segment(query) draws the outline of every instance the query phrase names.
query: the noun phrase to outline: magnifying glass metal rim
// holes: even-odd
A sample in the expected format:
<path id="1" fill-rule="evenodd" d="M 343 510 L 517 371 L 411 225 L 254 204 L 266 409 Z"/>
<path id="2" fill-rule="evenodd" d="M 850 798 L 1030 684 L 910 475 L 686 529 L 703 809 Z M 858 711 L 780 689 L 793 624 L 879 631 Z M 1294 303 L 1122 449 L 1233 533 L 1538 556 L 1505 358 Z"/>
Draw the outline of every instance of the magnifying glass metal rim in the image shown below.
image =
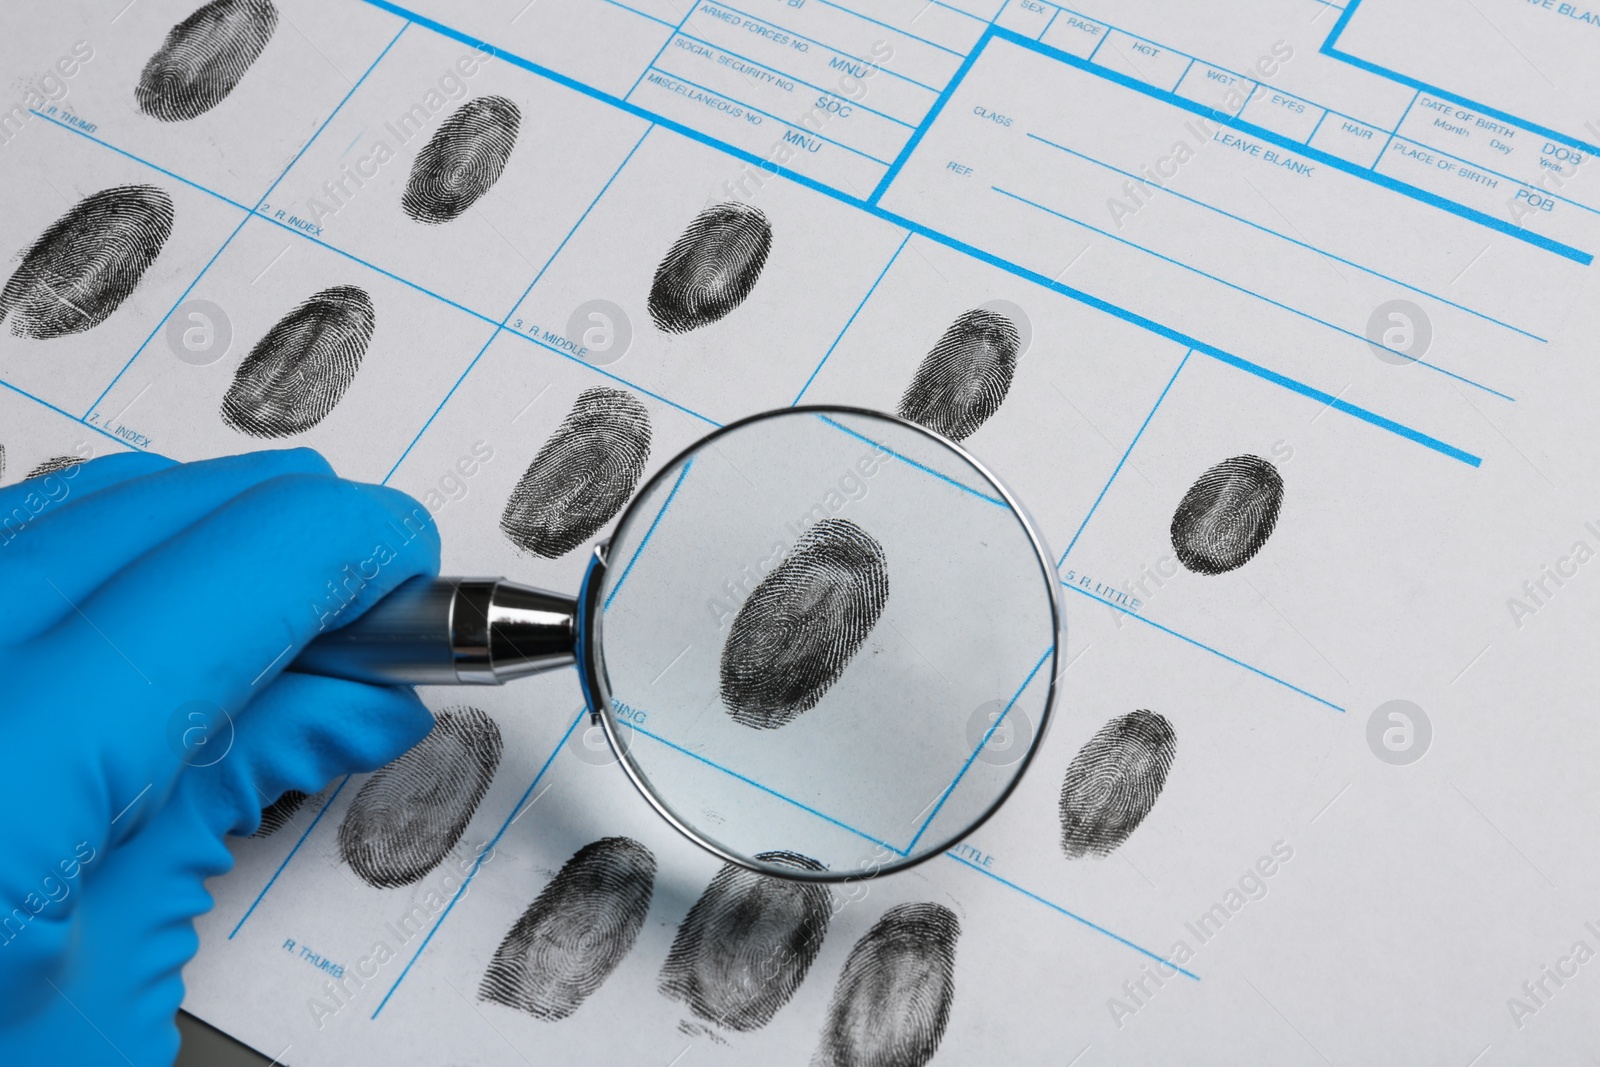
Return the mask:
<path id="1" fill-rule="evenodd" d="M 1008 799 L 1028 769 L 1043 742 L 1054 708 L 1058 680 L 1057 667 L 1066 635 L 1056 567 L 1049 550 L 1027 510 L 998 477 L 957 443 L 912 421 L 871 409 L 833 405 L 804 405 L 760 412 L 723 426 L 681 450 L 640 488 L 620 515 L 614 529 L 623 530 L 642 501 L 689 458 L 718 439 L 757 422 L 795 414 L 855 416 L 890 423 L 915 432 L 956 453 L 987 479 L 1005 501 L 1029 538 L 1048 591 L 1054 641 L 1050 656 L 1050 675 L 1044 706 L 1031 743 L 1007 785 L 980 816 L 954 836 L 915 855 L 904 856 L 885 850 L 892 859 L 868 869 L 811 871 L 795 868 L 770 866 L 732 851 L 681 818 L 653 789 L 644 773 L 635 764 L 630 746 L 621 738 L 599 650 L 600 592 L 608 566 L 610 539 L 597 545 L 580 587 L 576 625 L 577 668 L 592 723 L 599 722 L 618 761 L 640 793 L 665 820 L 693 842 L 724 861 L 757 873 L 797 881 L 832 883 L 856 881 L 905 870 L 942 853 L 980 828 Z"/>

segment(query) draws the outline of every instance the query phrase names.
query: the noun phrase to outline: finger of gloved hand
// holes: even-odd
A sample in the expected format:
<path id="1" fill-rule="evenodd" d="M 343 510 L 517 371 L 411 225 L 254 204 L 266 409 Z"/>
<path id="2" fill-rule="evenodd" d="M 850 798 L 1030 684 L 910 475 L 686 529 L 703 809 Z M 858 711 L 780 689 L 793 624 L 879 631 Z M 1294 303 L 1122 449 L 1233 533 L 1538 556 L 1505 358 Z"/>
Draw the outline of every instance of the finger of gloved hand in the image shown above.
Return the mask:
<path id="1" fill-rule="evenodd" d="M 26 528 L 47 515 L 100 490 L 174 465 L 172 460 L 150 453 L 123 451 L 73 464 L 58 471 L 25 479 L 0 489 L 0 544 L 10 544 Z"/>
<path id="2" fill-rule="evenodd" d="M 68 1043 L 86 1055 L 115 1043 L 128 1052 L 165 1048 L 166 1027 L 183 994 L 177 975 L 196 949 L 191 921 L 211 907 L 202 881 L 227 871 L 232 861 L 221 841 L 228 832 L 249 833 L 258 828 L 260 808 L 289 788 L 312 792 L 341 775 L 374 770 L 396 758 L 428 734 L 434 719 L 411 690 L 290 673 L 279 678 L 240 715 L 230 735 L 212 738 L 229 746 L 214 757 L 205 749 L 195 755 L 216 761 L 183 769 L 164 804 L 149 803 L 150 814 L 136 834 L 115 849 L 80 849 L 72 876 L 57 879 L 67 890 L 51 907 L 71 915 L 75 936 L 41 926 L 20 932 L 34 937 L 31 986 L 10 989 L 0 976 L 0 1019 L 40 1012 L 54 1021 L 47 1032 L 78 1038 Z M 98 1034 L 75 1017 L 78 1010 L 97 1021 Z M 91 1059 L 57 1058 L 56 1062 L 98 1062 Z"/>
<path id="3" fill-rule="evenodd" d="M 321 627 L 343 625 L 411 576 L 437 571 L 439 537 L 424 507 L 397 491 L 316 476 L 291 474 L 253 487 L 113 576 L 56 626 L 14 650 L 36 677 L 51 679 L 49 689 L 35 698 L 50 707 L 15 717 L 14 729 L 27 740 L 16 750 L 42 753 L 49 766 L 28 777 L 63 805 L 76 806 L 84 795 L 103 812 L 101 824 L 148 786 L 163 796 L 181 762 L 182 748 L 173 743 L 196 713 L 203 721 L 238 711 L 286 666 Z M 74 743 L 64 750 L 58 734 L 68 726 Z"/>
<path id="4" fill-rule="evenodd" d="M 291 474 L 331 475 L 331 469 L 321 456 L 309 449 L 265 451 L 155 469 L 86 494 L 77 483 L 105 461 L 92 460 L 72 482 L 63 482 L 67 494 L 62 503 L 37 517 L 0 555 L 0 589 L 5 590 L 6 612 L 0 616 L 0 642 L 14 641 L 56 623 L 109 577 L 152 548 L 168 540 L 241 493 L 273 478 Z M 45 477 L 66 479 L 67 471 Z M 136 470 L 140 464 L 122 464 Z"/>
<path id="5" fill-rule="evenodd" d="M 218 730 L 191 758 L 197 763 L 181 775 L 178 789 L 209 792 L 204 804 L 216 833 L 251 834 L 260 827 L 260 811 L 290 789 L 312 794 L 338 776 L 378 769 L 423 739 L 433 727 L 434 718 L 410 688 L 377 686 L 345 680 L 292 673 L 281 674 L 230 723 L 231 729 Z M 227 742 L 226 755 L 217 747 Z"/>
<path id="6" fill-rule="evenodd" d="M 199 802 L 200 794 L 178 789 L 167 804 L 160 806 L 136 835 L 114 850 L 96 852 L 72 877 L 61 880 L 67 894 L 50 907 L 72 910 L 72 936 L 54 953 L 32 965 L 0 967 L 0 1041 L 7 1063 L 133 1064 L 137 1067 L 169 1067 L 179 1048 L 174 1016 L 183 996 L 182 968 L 199 948 L 193 920 L 212 906 L 203 882 L 232 868 L 232 858 Z M 33 936 L 47 931 L 25 926 L 8 948 L 24 948 L 37 957 Z"/>
<path id="7" fill-rule="evenodd" d="M 113 484 L 175 465 L 174 461 L 158 454 L 131 450 L 110 453 L 69 465 L 52 473 L 61 481 L 69 483 L 68 494 L 57 494 L 61 499 L 50 498 L 51 505 L 59 505 L 69 497 L 75 499 Z M 50 474 L 24 478 L 0 490 L 0 514 L 8 514 L 25 495 L 39 492 Z"/>

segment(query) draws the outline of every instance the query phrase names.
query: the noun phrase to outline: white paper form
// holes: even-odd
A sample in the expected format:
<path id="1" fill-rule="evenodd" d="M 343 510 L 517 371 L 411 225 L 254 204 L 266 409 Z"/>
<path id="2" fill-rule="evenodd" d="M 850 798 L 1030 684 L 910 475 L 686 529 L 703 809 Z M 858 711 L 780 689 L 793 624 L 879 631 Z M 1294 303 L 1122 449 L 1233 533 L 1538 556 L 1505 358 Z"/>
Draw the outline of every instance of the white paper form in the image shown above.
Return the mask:
<path id="1" fill-rule="evenodd" d="M 75 204 L 105 189 L 147 185 L 171 199 L 173 228 L 135 288 L 98 326 L 59 338 L 0 335 L 6 483 L 53 457 L 141 447 L 185 460 L 262 446 L 221 415 L 244 358 L 296 307 L 321 292 L 359 288 L 374 322 L 359 370 L 327 414 L 281 440 L 320 448 L 343 473 L 399 487 L 425 500 L 444 533 L 445 568 L 574 590 L 587 558 L 582 546 L 549 559 L 519 549 L 500 527 L 507 502 L 540 449 L 596 397 L 631 396 L 649 429 L 646 476 L 706 431 L 752 412 L 803 401 L 896 409 L 928 352 L 973 308 L 1003 308 L 1025 341 L 1002 406 L 964 442 L 1025 500 L 1059 562 L 1069 625 L 1057 717 L 1025 782 L 998 816 L 948 855 L 833 903 L 815 958 L 753 984 L 713 974 L 718 1003 L 758 1003 L 752 1015 L 720 1015 L 663 992 L 663 972 L 719 866 L 660 823 L 611 760 L 569 674 L 483 691 L 423 690 L 442 720 L 493 723 L 501 754 L 462 796 L 456 839 L 418 876 L 381 888 L 345 852 L 370 776 L 336 781 L 236 848 L 187 976 L 188 1009 L 284 1063 L 831 1062 L 827 1034 L 850 958 L 899 907 L 938 905 L 958 922 L 948 1012 L 916 1025 L 899 1063 L 1576 1063 L 1600 1046 L 1592 957 L 1600 947 L 1600 870 L 1584 828 L 1596 811 L 1592 567 L 1600 542 L 1593 470 L 1596 213 L 1580 92 L 1593 74 L 1581 5 L 1254 1 L 1222 10 L 1185 4 L 963 0 L 539 0 L 472 4 L 276 0 L 277 26 L 236 86 L 200 116 L 159 122 L 135 98 L 141 72 L 194 0 L 142 0 L 119 11 L 83 4 L 7 12 L 1 50 L 16 107 L 0 113 L 0 175 L 14 196 L 0 238 L 18 259 Z M 656 865 L 635 937 L 595 979 L 569 1012 L 532 1013 L 484 996 L 486 972 L 523 915 L 582 856 L 631 856 L 626 837 Z M 1170 772 L 1138 827 L 1103 858 L 1064 849 L 1060 798 L 1076 758 L 1109 725 L 1142 711 L 1160 715 L 1174 737 Z M 647 305 L 656 267 L 699 212 L 729 202 L 761 211 L 772 248 L 749 295 L 725 317 L 678 335 L 657 328 Z M 1240 455 L 1269 462 L 1285 486 L 1277 526 L 1248 563 L 1219 575 L 1179 563 L 1173 513 L 1208 469 Z M 517 109 L 515 141 L 492 188 L 450 222 L 424 225 L 402 208 L 418 156 L 457 108 L 492 97 Z M 580 311 L 596 300 L 619 310 L 631 340 L 620 357 L 590 347 Z M 229 338 L 214 361 L 179 358 L 193 311 L 220 310 Z M 865 1030 L 914 1017 L 903 989 L 860 1019 Z"/>

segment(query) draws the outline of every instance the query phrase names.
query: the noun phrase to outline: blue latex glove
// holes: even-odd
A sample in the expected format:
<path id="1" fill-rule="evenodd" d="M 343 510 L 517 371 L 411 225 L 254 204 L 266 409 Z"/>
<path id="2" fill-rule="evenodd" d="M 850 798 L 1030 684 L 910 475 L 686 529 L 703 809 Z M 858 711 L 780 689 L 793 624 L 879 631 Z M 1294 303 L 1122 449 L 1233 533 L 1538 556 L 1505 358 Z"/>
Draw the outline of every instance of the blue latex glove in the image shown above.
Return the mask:
<path id="1" fill-rule="evenodd" d="M 439 543 L 425 508 L 396 491 L 339 480 L 316 452 L 292 449 L 183 465 L 143 454 L 115 455 L 0 490 L 0 905 L 0 1064 L 167 1065 L 178 1053 L 175 1013 L 184 994 L 179 970 L 198 948 L 192 920 L 212 904 L 202 882 L 231 868 L 225 834 L 254 832 L 261 808 L 291 788 L 313 793 L 336 775 L 379 767 L 424 737 L 433 719 L 411 691 L 283 672 L 320 625 L 342 625 L 414 574 L 437 572 Z"/>

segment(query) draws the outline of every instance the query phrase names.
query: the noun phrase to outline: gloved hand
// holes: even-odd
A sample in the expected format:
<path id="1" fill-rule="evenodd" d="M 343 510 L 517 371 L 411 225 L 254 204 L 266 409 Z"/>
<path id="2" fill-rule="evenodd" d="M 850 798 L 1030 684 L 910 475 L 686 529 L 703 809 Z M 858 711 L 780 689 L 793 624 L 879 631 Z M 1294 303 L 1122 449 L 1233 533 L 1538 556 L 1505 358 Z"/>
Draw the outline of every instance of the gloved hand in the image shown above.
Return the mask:
<path id="1" fill-rule="evenodd" d="M 0 825 L 0 1064 L 168 1065 L 176 1056 L 182 966 L 198 948 L 192 920 L 212 903 L 202 883 L 232 866 L 223 835 L 255 831 L 260 809 L 291 788 L 313 793 L 338 774 L 377 768 L 423 738 L 432 717 L 412 692 L 284 671 L 321 625 L 341 626 L 409 577 L 438 570 L 438 535 L 421 504 L 396 491 L 339 480 L 316 452 L 292 449 L 182 465 L 140 453 L 110 456 L 0 489 Z"/>

